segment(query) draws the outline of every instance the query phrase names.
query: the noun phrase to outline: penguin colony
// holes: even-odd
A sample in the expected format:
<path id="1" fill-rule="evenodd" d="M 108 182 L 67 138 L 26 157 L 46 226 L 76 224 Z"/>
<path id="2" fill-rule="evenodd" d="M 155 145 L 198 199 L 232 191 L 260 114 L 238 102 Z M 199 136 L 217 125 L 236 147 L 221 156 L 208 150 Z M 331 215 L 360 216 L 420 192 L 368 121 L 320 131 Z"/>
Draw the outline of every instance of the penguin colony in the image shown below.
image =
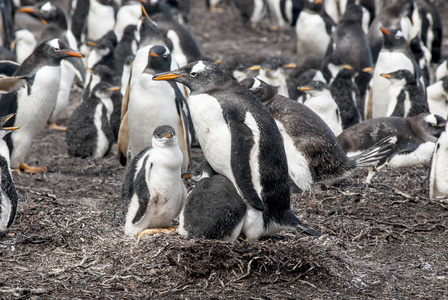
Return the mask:
<path id="1" fill-rule="evenodd" d="M 67 14 L 55 4 L 47 3 L 14 9 L 44 23 L 44 31 L 36 37 L 26 28 L 16 28 L 14 49 L 7 44 L 0 68 L 5 77 L 0 79 L 0 135 L 1 189 L 0 230 L 4 231 L 12 225 L 17 211 L 18 197 L 11 172 L 47 172 L 47 167 L 31 167 L 25 163 L 31 143 L 44 126 L 66 131 L 67 153 L 74 157 L 104 157 L 117 145 L 118 160 L 126 169 L 121 190 L 125 235 L 141 237 L 147 234 L 176 231 L 187 237 L 234 241 L 242 236 L 251 241 L 287 230 L 319 237 L 321 232 L 311 228 L 298 219 L 291 209 L 289 177 L 302 191 L 318 191 L 319 187 L 349 178 L 352 171 L 358 168 L 402 167 L 422 164 L 431 165 L 429 177 L 431 198 L 448 196 L 447 144 L 446 123 L 448 107 L 448 75 L 446 63 L 441 63 L 433 80 L 428 71 L 429 63 L 438 63 L 441 58 L 441 21 L 434 2 L 427 0 L 392 0 L 379 7 L 378 1 L 364 1 L 362 6 L 342 1 L 347 6 L 334 7 L 324 0 L 280 1 L 270 0 L 239 0 L 234 2 L 245 24 L 257 31 L 257 23 L 268 17 L 275 18 L 270 31 L 294 27 L 297 50 L 305 62 L 301 65 L 277 55 L 255 64 L 250 61 L 235 60 L 227 68 L 223 62 L 202 56 L 199 45 L 189 31 L 186 17 L 173 4 L 160 0 L 136 2 L 132 1 L 74 0 Z M 81 103 L 70 116 L 66 128 L 54 125 L 65 108 L 75 80 L 83 89 Z M 199 147 L 206 161 L 196 166 L 191 164 L 191 146 Z M 219 1 L 209 1 L 210 13 L 217 14 L 223 10 Z M 186 178 L 191 178 L 196 182 L 187 195 Z"/>

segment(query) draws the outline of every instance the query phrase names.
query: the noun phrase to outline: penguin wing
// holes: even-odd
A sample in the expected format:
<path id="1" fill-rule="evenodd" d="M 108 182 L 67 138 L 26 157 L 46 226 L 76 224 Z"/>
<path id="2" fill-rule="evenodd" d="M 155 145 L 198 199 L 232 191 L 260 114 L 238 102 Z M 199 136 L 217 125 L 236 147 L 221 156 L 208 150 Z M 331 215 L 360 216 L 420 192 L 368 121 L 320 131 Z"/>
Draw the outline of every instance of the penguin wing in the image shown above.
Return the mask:
<path id="1" fill-rule="evenodd" d="M 184 141 L 178 141 L 185 143 L 187 151 L 189 167 L 190 169 L 192 168 L 191 155 L 191 141 L 193 137 L 190 133 L 192 132 L 192 122 L 191 118 L 188 104 L 185 98 L 181 92 L 176 82 L 172 81 L 173 82 L 169 82 L 175 92 L 175 100 L 176 104 L 177 112 L 181 120 L 184 133 Z"/>
<path id="2" fill-rule="evenodd" d="M 86 72 L 86 70 L 81 58 L 77 57 L 68 57 L 70 58 L 66 58 L 61 61 L 62 64 L 67 64 L 74 72 L 78 78 L 81 82 L 85 82 Z"/>

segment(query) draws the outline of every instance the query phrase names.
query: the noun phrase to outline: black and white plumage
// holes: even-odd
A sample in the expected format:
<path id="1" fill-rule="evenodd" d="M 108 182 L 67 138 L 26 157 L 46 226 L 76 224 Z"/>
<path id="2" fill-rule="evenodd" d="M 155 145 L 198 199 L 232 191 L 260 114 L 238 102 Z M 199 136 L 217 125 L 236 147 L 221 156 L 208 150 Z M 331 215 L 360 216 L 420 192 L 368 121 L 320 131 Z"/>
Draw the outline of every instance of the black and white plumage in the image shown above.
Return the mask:
<path id="1" fill-rule="evenodd" d="M 16 215 L 18 204 L 18 195 L 14 184 L 10 166 L 10 153 L 7 144 L 3 138 L 12 131 L 18 129 L 18 127 L 6 127 L 5 123 L 15 115 L 10 113 L 10 115 L 4 116 L 0 118 L 1 129 L 0 130 L 0 178 L 1 182 L 0 191 L 0 232 L 3 231 L 12 226 Z"/>
<path id="2" fill-rule="evenodd" d="M 157 127 L 154 131 L 152 141 L 152 146 L 146 148 L 133 158 L 127 169 L 125 174 L 121 193 L 123 201 L 122 206 L 125 222 L 124 230 L 125 234 L 133 236 L 149 228 L 167 227 L 173 219 L 177 217 L 181 210 L 186 198 L 186 189 L 181 176 L 181 167 L 183 159 L 182 154 L 179 148 L 177 137 L 174 130 L 171 126 L 164 125 Z"/>
<path id="3" fill-rule="evenodd" d="M 430 112 L 438 114 L 445 118 L 448 118 L 448 76 L 445 76 L 435 82 L 431 85 L 427 87 L 427 100 Z"/>
<path id="4" fill-rule="evenodd" d="M 14 50 L 16 57 L 18 63 L 22 63 L 34 50 L 37 45 L 37 41 L 36 38 L 32 32 L 26 29 L 20 29 L 22 30 L 17 30 L 15 33 L 15 45 Z"/>
<path id="5" fill-rule="evenodd" d="M 290 194 L 286 156 L 280 133 L 273 118 L 269 112 L 255 96 L 228 76 L 213 63 L 204 61 L 198 61 L 187 65 L 181 68 L 154 76 L 152 80 L 173 80 L 187 86 L 191 91 L 188 101 L 196 134 L 206 159 L 216 172 L 227 177 L 235 186 L 240 195 L 248 205 L 245 220 L 243 227 L 243 232 L 250 241 L 264 236 L 274 234 L 282 230 L 295 229 L 317 236 L 321 234 L 305 226 L 292 212 L 290 206 Z"/>
<path id="6" fill-rule="evenodd" d="M 103 157 L 108 154 L 115 140 L 107 108 L 107 101 L 111 101 L 110 97 L 113 91 L 118 91 L 120 87 L 115 87 L 104 81 L 99 83 L 93 88 L 89 97 L 85 98 L 81 104 L 75 109 L 70 118 L 67 127 L 66 135 L 67 149 L 70 156 L 83 158 L 92 157 Z"/>
<path id="7" fill-rule="evenodd" d="M 441 56 L 442 36 L 442 31 L 443 27 L 442 20 L 439 10 L 433 0 L 417 0 L 416 2 L 418 11 L 419 11 L 422 22 L 421 27 L 421 39 L 425 45 L 431 53 L 431 62 L 435 63 L 439 62 Z"/>
<path id="8" fill-rule="evenodd" d="M 282 136 L 287 156 L 289 175 L 296 185 L 304 191 L 312 190 L 321 183 L 330 185 L 349 176 L 351 172 L 357 168 L 374 166 L 388 151 L 388 141 L 383 141 L 355 157 L 349 158 L 339 144 L 335 135 L 324 121 L 319 116 L 306 106 L 276 93 L 275 88 L 256 78 L 248 78 L 239 83 L 247 88 L 257 96 L 269 110 L 276 122 Z"/>
<path id="9" fill-rule="evenodd" d="M 115 1 L 103 0 L 89 0 L 89 9 L 86 18 L 86 23 L 87 27 L 86 32 L 86 40 L 95 40 L 99 39 L 105 35 L 109 31 L 114 29 L 118 7 Z"/>
<path id="10" fill-rule="evenodd" d="M 391 151 L 389 152 L 388 159 L 383 161 L 379 166 L 387 162 L 392 167 L 404 167 L 429 164 L 438 138 L 445 128 L 446 124 L 446 120 L 440 116 L 434 114 L 424 113 L 416 116 L 404 118 L 400 117 L 387 117 L 368 119 L 345 130 L 342 134 L 338 136 L 338 140 L 345 152 L 350 156 L 355 155 L 373 145 L 383 138 L 390 137 L 396 140 L 395 144 L 391 146 Z"/>
<path id="11" fill-rule="evenodd" d="M 407 70 L 400 70 L 386 74 L 381 74 L 381 76 L 391 81 L 391 85 L 389 89 L 390 101 L 386 116 L 411 117 L 423 113 L 428 113 L 430 112 L 425 92 L 423 88 L 418 86 L 414 74 Z"/>
<path id="12" fill-rule="evenodd" d="M 0 94 L 3 94 L 12 92 L 17 90 L 25 86 L 27 77 L 25 76 L 13 76 L 11 77 L 0 77 Z"/>
<path id="13" fill-rule="evenodd" d="M 39 46 L 35 50 L 22 64 L 13 75 L 16 76 L 27 76 L 28 84 L 15 92 L 2 96 L 2 100 L 0 103 L 0 110 L 3 115 L 13 112 L 17 113 L 13 123 L 14 126 L 22 127 L 20 131 L 15 131 L 7 137 L 11 152 L 11 168 L 21 168 L 28 172 L 41 171 L 45 171 L 45 168 L 35 170 L 27 168 L 24 161 L 31 145 L 32 141 L 36 134 L 40 132 L 49 118 L 55 106 L 59 88 L 59 84 L 61 76 L 61 60 L 70 57 L 82 57 L 83 55 L 67 47 L 59 38 L 44 42 Z"/>
<path id="14" fill-rule="evenodd" d="M 247 208 L 246 204 L 240 196 L 231 181 L 224 176 L 217 174 L 211 167 L 205 159 L 189 173 L 181 175 L 185 178 L 190 178 L 197 182 L 187 197 L 185 204 L 179 216 L 179 225 L 177 232 L 181 235 L 191 238 L 200 238 L 215 239 L 229 241 L 235 241 L 241 233 L 245 215 Z"/>
<path id="15" fill-rule="evenodd" d="M 256 28 L 257 24 L 261 21 L 266 14 L 268 10 L 268 3 L 271 1 L 261 0 L 234 0 L 234 3 L 242 18 L 244 24 L 250 24 L 251 28 Z M 279 6 L 277 10 L 280 8 Z"/>
<path id="16" fill-rule="evenodd" d="M 429 179 L 430 183 L 430 198 L 433 199 L 447 197 L 448 195 L 448 133 L 445 127 L 445 131 L 442 132 L 439 138 L 436 143 L 432 159 Z"/>

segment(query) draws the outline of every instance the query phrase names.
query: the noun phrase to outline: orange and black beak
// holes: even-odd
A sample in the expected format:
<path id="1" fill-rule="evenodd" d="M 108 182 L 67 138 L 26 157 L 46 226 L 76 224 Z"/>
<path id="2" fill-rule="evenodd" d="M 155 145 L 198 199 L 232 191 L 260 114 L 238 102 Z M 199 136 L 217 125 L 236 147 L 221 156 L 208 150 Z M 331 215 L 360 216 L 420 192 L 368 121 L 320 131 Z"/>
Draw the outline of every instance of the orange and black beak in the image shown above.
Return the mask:
<path id="1" fill-rule="evenodd" d="M 167 81 L 172 80 L 179 77 L 181 77 L 183 76 L 178 74 L 172 73 L 168 73 L 164 74 L 158 75 L 152 77 L 152 80 L 163 81 Z"/>
<path id="2" fill-rule="evenodd" d="M 298 87 L 298 90 L 303 91 L 313 90 L 312 89 L 311 87 L 304 86 L 302 87 Z"/>
<path id="3" fill-rule="evenodd" d="M 381 27 L 380 30 L 385 34 L 386 34 L 390 36 L 391 35 L 390 31 L 383 27 Z"/>

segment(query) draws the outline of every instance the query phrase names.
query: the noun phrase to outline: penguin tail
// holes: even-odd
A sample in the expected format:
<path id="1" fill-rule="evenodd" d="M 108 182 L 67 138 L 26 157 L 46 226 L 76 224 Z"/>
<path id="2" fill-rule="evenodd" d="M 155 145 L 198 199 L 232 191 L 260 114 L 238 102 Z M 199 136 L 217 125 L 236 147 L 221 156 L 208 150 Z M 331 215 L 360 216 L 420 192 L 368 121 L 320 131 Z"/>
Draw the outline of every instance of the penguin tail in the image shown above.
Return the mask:
<path id="1" fill-rule="evenodd" d="M 381 140 L 372 146 L 362 152 L 358 156 L 352 157 L 356 160 L 357 167 L 362 168 L 366 168 L 381 165 L 385 163 L 389 157 L 390 153 L 393 149 L 393 147 L 396 143 L 397 139 L 395 136 L 390 136 Z"/>
<path id="2" fill-rule="evenodd" d="M 296 226 L 296 230 L 300 233 L 303 233 L 312 236 L 318 237 L 322 236 L 322 233 L 318 232 L 318 231 L 313 229 L 309 227 L 304 224 L 300 224 Z"/>

